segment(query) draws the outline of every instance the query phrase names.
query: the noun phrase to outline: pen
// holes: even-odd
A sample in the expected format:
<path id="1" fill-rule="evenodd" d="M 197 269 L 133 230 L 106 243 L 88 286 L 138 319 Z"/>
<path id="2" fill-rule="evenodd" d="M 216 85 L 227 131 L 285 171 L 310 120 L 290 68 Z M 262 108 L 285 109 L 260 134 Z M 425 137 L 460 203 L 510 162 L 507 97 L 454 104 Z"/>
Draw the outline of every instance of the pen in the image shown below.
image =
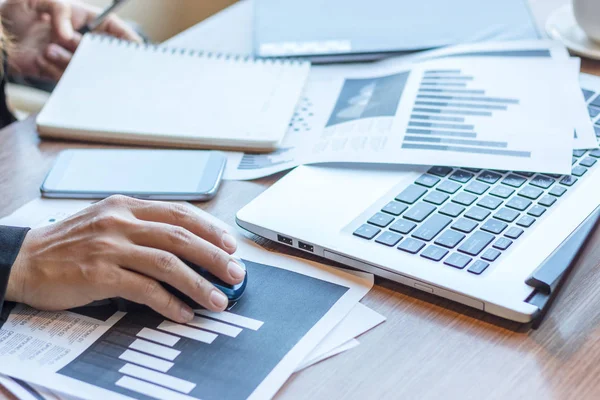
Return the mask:
<path id="1" fill-rule="evenodd" d="M 113 0 L 113 3 L 100 14 L 91 22 L 85 25 L 77 31 L 82 35 L 88 33 L 95 30 L 104 20 L 109 14 L 115 11 L 119 7 L 124 4 L 126 0 Z"/>

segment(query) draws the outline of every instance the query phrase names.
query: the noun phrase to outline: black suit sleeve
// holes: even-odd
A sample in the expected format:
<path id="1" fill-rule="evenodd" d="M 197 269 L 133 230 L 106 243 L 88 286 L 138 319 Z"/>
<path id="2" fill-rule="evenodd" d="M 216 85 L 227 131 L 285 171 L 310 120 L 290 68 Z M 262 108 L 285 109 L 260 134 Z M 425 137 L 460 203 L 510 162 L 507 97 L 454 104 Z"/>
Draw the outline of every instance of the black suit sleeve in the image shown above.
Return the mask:
<path id="1" fill-rule="evenodd" d="M 30 228 L 23 228 L 0 226 L 0 327 L 3 321 L 6 313 L 2 312 L 6 290 L 12 266 L 19 252 L 24 239 Z"/>

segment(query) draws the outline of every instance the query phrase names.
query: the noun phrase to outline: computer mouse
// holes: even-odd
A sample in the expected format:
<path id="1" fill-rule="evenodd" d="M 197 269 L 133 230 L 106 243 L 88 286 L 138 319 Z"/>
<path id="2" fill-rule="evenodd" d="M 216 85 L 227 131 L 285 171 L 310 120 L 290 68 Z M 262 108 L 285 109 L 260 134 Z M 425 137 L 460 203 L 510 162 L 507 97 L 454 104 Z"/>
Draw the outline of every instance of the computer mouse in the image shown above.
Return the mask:
<path id="1" fill-rule="evenodd" d="M 182 259 L 182 261 L 191 268 L 210 282 L 227 296 L 229 302 L 228 309 L 241 298 L 245 291 L 247 285 L 248 277 L 247 269 L 243 261 L 236 257 L 236 261 L 246 270 L 246 274 L 243 281 L 239 284 L 235 285 L 231 285 L 224 282 L 202 267 Z M 144 306 L 122 298 L 115 298 L 100 301 L 96 301 L 83 307 L 94 307 L 105 306 L 108 304 L 114 304 L 119 311 L 128 312 L 143 308 Z M 170 285 L 163 282 L 162 284 L 165 289 L 180 299 L 194 309 L 203 308 L 200 304 Z"/>
<path id="2" fill-rule="evenodd" d="M 200 275 L 210 282 L 227 296 L 230 306 L 241 298 L 245 291 L 248 279 L 248 275 L 245 265 L 242 260 L 236 258 L 236 261 L 246 270 L 246 274 L 243 281 L 236 285 L 231 285 L 223 281 L 201 266 L 194 264 L 185 260 L 182 261 Z M 168 291 L 193 308 L 202 308 L 202 306 L 188 296 L 168 284 L 163 283 L 163 285 Z"/>

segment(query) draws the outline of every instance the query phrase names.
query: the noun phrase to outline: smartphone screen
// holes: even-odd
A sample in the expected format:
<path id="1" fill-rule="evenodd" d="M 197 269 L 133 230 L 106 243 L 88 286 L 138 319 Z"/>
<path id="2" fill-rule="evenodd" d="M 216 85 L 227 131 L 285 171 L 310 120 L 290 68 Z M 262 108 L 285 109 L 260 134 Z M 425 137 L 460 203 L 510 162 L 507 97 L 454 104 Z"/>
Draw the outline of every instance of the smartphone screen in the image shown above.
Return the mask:
<path id="1" fill-rule="evenodd" d="M 221 177 L 225 163 L 225 157 L 221 152 L 190 150 L 99 150 L 67 150 L 60 155 L 42 187 L 42 191 L 46 197 L 103 198 L 115 194 L 125 194 L 140 197 L 179 200 L 185 200 L 191 197 L 199 199 L 215 191 Z"/>

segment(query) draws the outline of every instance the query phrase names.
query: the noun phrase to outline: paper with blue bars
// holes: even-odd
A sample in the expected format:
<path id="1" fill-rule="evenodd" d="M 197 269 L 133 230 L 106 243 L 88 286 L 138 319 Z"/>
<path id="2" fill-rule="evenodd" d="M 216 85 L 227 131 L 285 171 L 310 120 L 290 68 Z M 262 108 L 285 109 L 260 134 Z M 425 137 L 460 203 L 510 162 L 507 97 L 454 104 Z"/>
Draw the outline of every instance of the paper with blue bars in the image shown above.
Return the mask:
<path id="1" fill-rule="evenodd" d="M 284 141 L 277 152 L 263 155 L 230 153 L 226 179 L 252 179 L 302 164 L 330 162 L 348 162 L 439 165 L 566 174 L 570 173 L 572 148 L 597 148 L 594 131 L 579 84 L 579 59 L 571 58 L 561 46 L 551 42 L 516 42 L 506 43 L 467 45 L 381 61 L 376 63 L 320 66 L 313 67 L 308 83 Z"/>

